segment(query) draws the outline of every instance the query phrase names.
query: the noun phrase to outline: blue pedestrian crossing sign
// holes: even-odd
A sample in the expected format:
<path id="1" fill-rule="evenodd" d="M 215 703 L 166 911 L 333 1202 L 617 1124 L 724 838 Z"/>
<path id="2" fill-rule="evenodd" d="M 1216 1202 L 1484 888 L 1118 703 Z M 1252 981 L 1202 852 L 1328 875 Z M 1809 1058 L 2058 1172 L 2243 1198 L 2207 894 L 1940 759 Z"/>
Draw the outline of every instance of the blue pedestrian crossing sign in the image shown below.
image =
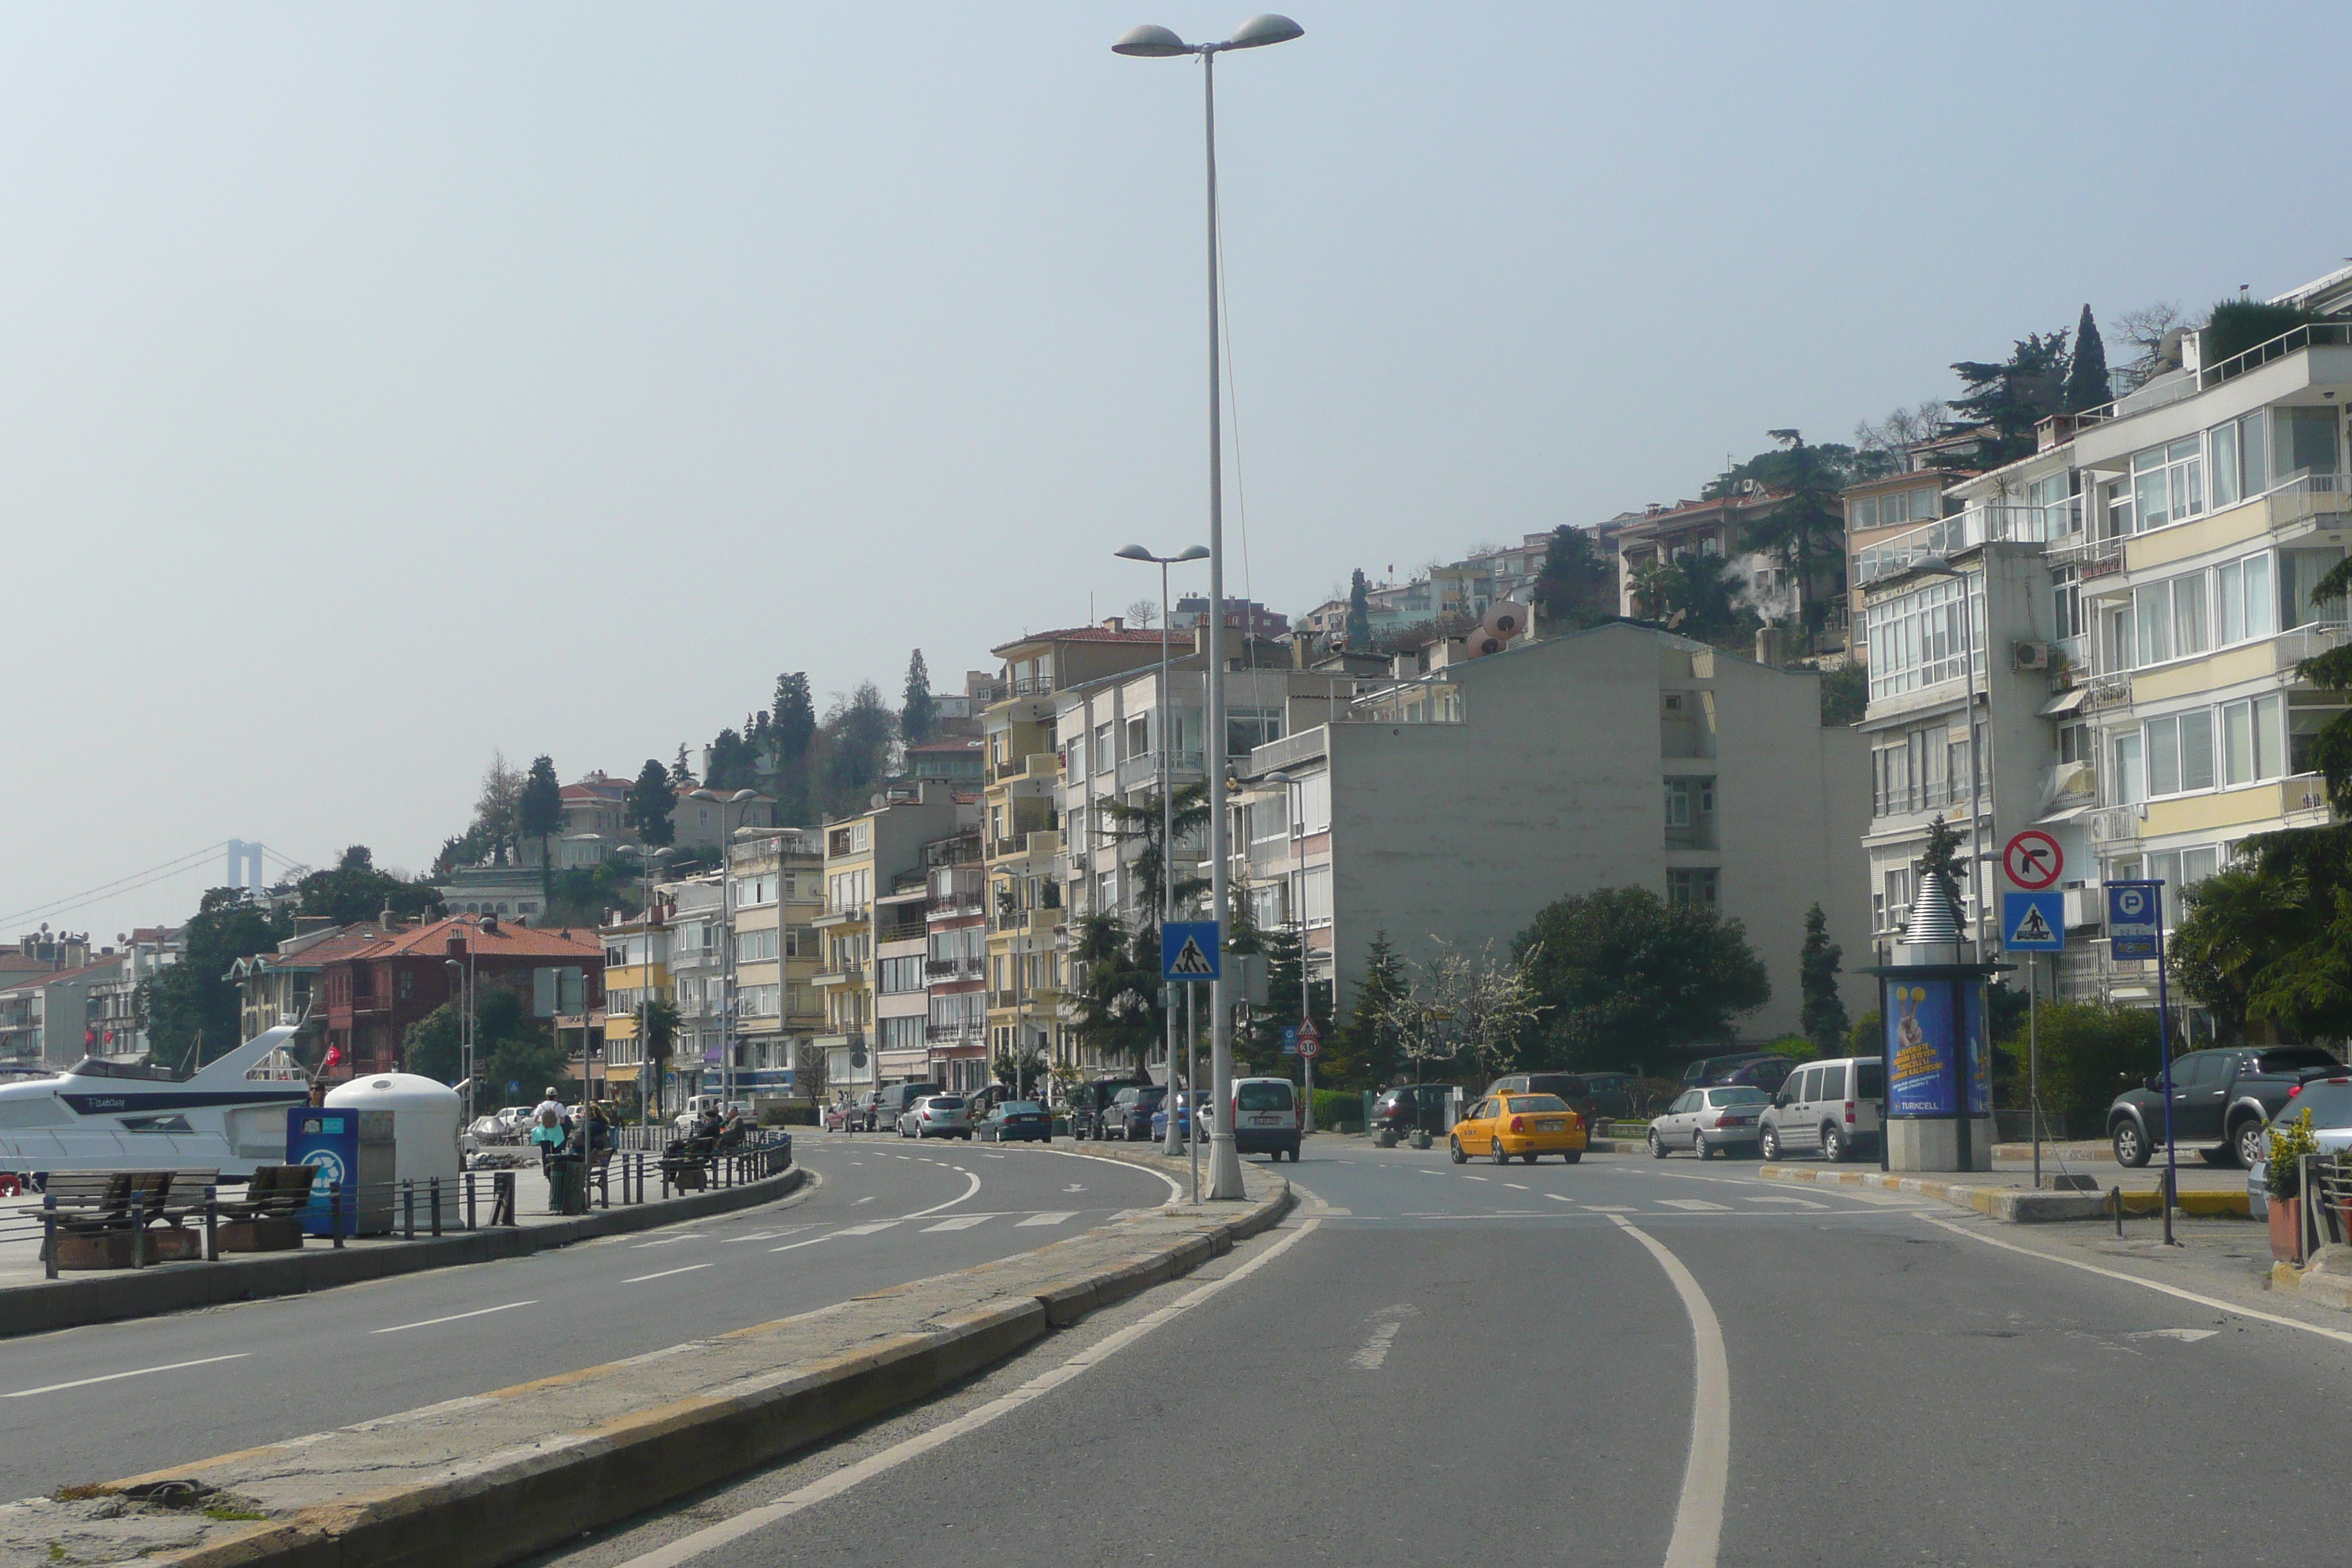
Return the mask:
<path id="1" fill-rule="evenodd" d="M 1160 927 L 1164 980 L 1171 981 L 1211 981 L 1221 977 L 1221 951 L 1219 927 L 1216 921 L 1170 922 Z"/>
<path id="2" fill-rule="evenodd" d="M 2064 931 L 2063 893 L 2055 891 L 2008 891 L 2003 894 L 2002 945 L 2009 952 L 2063 952 Z"/>

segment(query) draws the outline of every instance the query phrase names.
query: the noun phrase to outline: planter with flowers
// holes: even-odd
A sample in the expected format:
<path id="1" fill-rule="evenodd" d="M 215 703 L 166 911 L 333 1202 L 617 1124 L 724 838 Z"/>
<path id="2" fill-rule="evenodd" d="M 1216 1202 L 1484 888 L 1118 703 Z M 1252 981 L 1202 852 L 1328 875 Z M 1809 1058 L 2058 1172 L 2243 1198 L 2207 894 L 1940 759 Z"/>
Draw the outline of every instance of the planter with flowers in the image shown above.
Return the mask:
<path id="1" fill-rule="evenodd" d="M 2268 1150 L 2264 1176 L 2267 1194 L 2269 1236 L 2274 1258 L 2299 1266 L 2303 1263 L 2303 1156 L 2316 1151 L 2310 1110 L 2306 1107 L 2293 1122 L 2273 1122 L 2267 1135 Z"/>

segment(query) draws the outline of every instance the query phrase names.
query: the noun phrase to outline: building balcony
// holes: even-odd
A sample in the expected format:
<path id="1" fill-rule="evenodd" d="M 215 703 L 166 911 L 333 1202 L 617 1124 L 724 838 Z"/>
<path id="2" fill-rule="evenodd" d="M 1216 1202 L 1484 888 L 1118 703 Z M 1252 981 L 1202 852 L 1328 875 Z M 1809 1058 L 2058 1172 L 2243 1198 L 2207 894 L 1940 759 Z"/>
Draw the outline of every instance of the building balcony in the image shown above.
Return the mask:
<path id="1" fill-rule="evenodd" d="M 1123 794 L 1138 790 L 1157 791 L 1160 758 L 1155 753 L 1146 753 L 1126 759 L 1118 764 L 1116 774 L 1117 788 Z M 1204 777 L 1205 757 L 1202 751 L 1178 751 L 1169 753 L 1168 763 L 1171 779 L 1178 787 Z"/>
<path id="2" fill-rule="evenodd" d="M 819 972 L 812 977 L 811 984 L 818 987 L 834 987 L 863 984 L 864 973 L 862 964 L 850 961 L 832 969 Z"/>
<path id="3" fill-rule="evenodd" d="M 1945 557 L 1992 541 L 2040 542 L 2066 536 L 2072 519 L 2065 504 L 2049 507 L 1985 506 L 1969 508 L 1958 513 L 1863 548 L 1857 557 L 1857 584 L 1865 584 L 1901 574 L 1930 557 Z"/>
<path id="4" fill-rule="evenodd" d="M 988 774 L 991 783 L 1004 783 L 1023 779 L 1050 781 L 1057 779 L 1059 774 L 1059 758 L 1056 752 L 1045 752 L 1011 757 L 994 765 Z"/>
<path id="5" fill-rule="evenodd" d="M 985 1044 L 985 1026 L 976 1023 L 957 1024 L 927 1026 L 925 1033 L 926 1044 L 934 1047 L 950 1048 Z"/>
<path id="6" fill-rule="evenodd" d="M 2300 353 L 2352 345 L 2352 322 L 2333 320 L 2304 324 L 2229 359 L 2159 379 L 2111 402 L 2072 416 L 2077 432 L 2130 417 L 2186 400 L 2261 367 Z"/>
<path id="7" fill-rule="evenodd" d="M 865 923 L 871 916 L 871 905 L 860 904 L 838 907 L 827 906 L 823 911 L 807 923 L 814 929 L 838 928 Z"/>
<path id="8" fill-rule="evenodd" d="M 952 982 L 981 978 L 985 965 L 981 958 L 967 959 L 929 959 L 926 961 L 926 978 L 934 982 Z"/>

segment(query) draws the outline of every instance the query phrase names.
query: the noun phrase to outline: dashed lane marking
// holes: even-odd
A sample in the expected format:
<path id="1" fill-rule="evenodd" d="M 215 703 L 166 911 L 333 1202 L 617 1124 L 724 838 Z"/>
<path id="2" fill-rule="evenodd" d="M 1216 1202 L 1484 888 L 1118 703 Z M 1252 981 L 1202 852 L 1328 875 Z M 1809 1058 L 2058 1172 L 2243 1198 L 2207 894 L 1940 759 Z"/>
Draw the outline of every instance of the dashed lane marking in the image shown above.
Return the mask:
<path id="1" fill-rule="evenodd" d="M 1076 1211 L 1042 1211 L 1016 1223 L 1018 1226 L 1057 1226 L 1074 1217 Z"/>
<path id="2" fill-rule="evenodd" d="M 951 1217 L 923 1227 L 925 1233 L 964 1230 L 971 1228 L 984 1223 L 992 1216 L 985 1215 L 978 1215 Z"/>
<path id="3" fill-rule="evenodd" d="M 624 1279 L 622 1283 L 633 1283 L 651 1281 L 711 1267 L 708 1263 L 687 1266 L 677 1268 Z"/>

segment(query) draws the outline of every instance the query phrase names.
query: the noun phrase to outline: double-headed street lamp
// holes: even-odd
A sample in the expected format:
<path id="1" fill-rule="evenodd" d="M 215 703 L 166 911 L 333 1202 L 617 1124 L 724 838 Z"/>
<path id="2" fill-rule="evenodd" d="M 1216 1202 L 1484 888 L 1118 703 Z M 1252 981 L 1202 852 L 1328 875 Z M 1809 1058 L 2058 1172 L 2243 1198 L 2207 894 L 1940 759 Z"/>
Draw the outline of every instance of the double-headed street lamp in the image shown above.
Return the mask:
<path id="1" fill-rule="evenodd" d="M 1160 730 L 1157 774 L 1163 819 L 1160 855 L 1162 890 L 1160 916 L 1163 926 L 1173 919 L 1172 876 L 1173 838 L 1172 781 L 1170 752 L 1174 729 L 1171 710 L 1169 565 L 1207 559 L 1211 552 L 1199 545 L 1191 546 L 1172 556 L 1155 555 L 1142 545 L 1131 543 L 1115 552 L 1117 558 L 1158 564 L 1162 581 L 1160 603 L 1160 651 L 1155 702 Z M 1161 991 L 1164 1043 L 1171 1095 L 1175 1092 L 1175 1024 L 1172 984 L 1163 981 Z M 1171 1157 L 1181 1152 L 1184 1140 L 1180 1137 L 1176 1116 L 1177 1102 L 1171 1098 L 1163 1152 Z"/>
<path id="2" fill-rule="evenodd" d="M 1225 710 L 1223 681 L 1224 600 L 1222 521 L 1222 472 L 1219 258 L 1213 63 L 1219 53 L 1280 43 L 1302 37 L 1303 27 L 1286 16 L 1269 14 L 1249 18 L 1224 42 L 1190 45 L 1166 27 L 1145 24 L 1132 28 L 1113 43 L 1114 53 L 1152 58 L 1198 55 L 1203 66 L 1206 162 L 1209 383 L 1210 585 L 1205 755 L 1212 868 L 1212 912 L 1221 930 L 1227 928 L 1229 871 L 1224 778 Z M 1217 1200 L 1239 1200 L 1245 1194 L 1229 1112 L 1232 1097 L 1232 1021 L 1223 978 L 1213 983 L 1213 1105 L 1221 1108 L 1213 1125 L 1210 1196 Z"/>

